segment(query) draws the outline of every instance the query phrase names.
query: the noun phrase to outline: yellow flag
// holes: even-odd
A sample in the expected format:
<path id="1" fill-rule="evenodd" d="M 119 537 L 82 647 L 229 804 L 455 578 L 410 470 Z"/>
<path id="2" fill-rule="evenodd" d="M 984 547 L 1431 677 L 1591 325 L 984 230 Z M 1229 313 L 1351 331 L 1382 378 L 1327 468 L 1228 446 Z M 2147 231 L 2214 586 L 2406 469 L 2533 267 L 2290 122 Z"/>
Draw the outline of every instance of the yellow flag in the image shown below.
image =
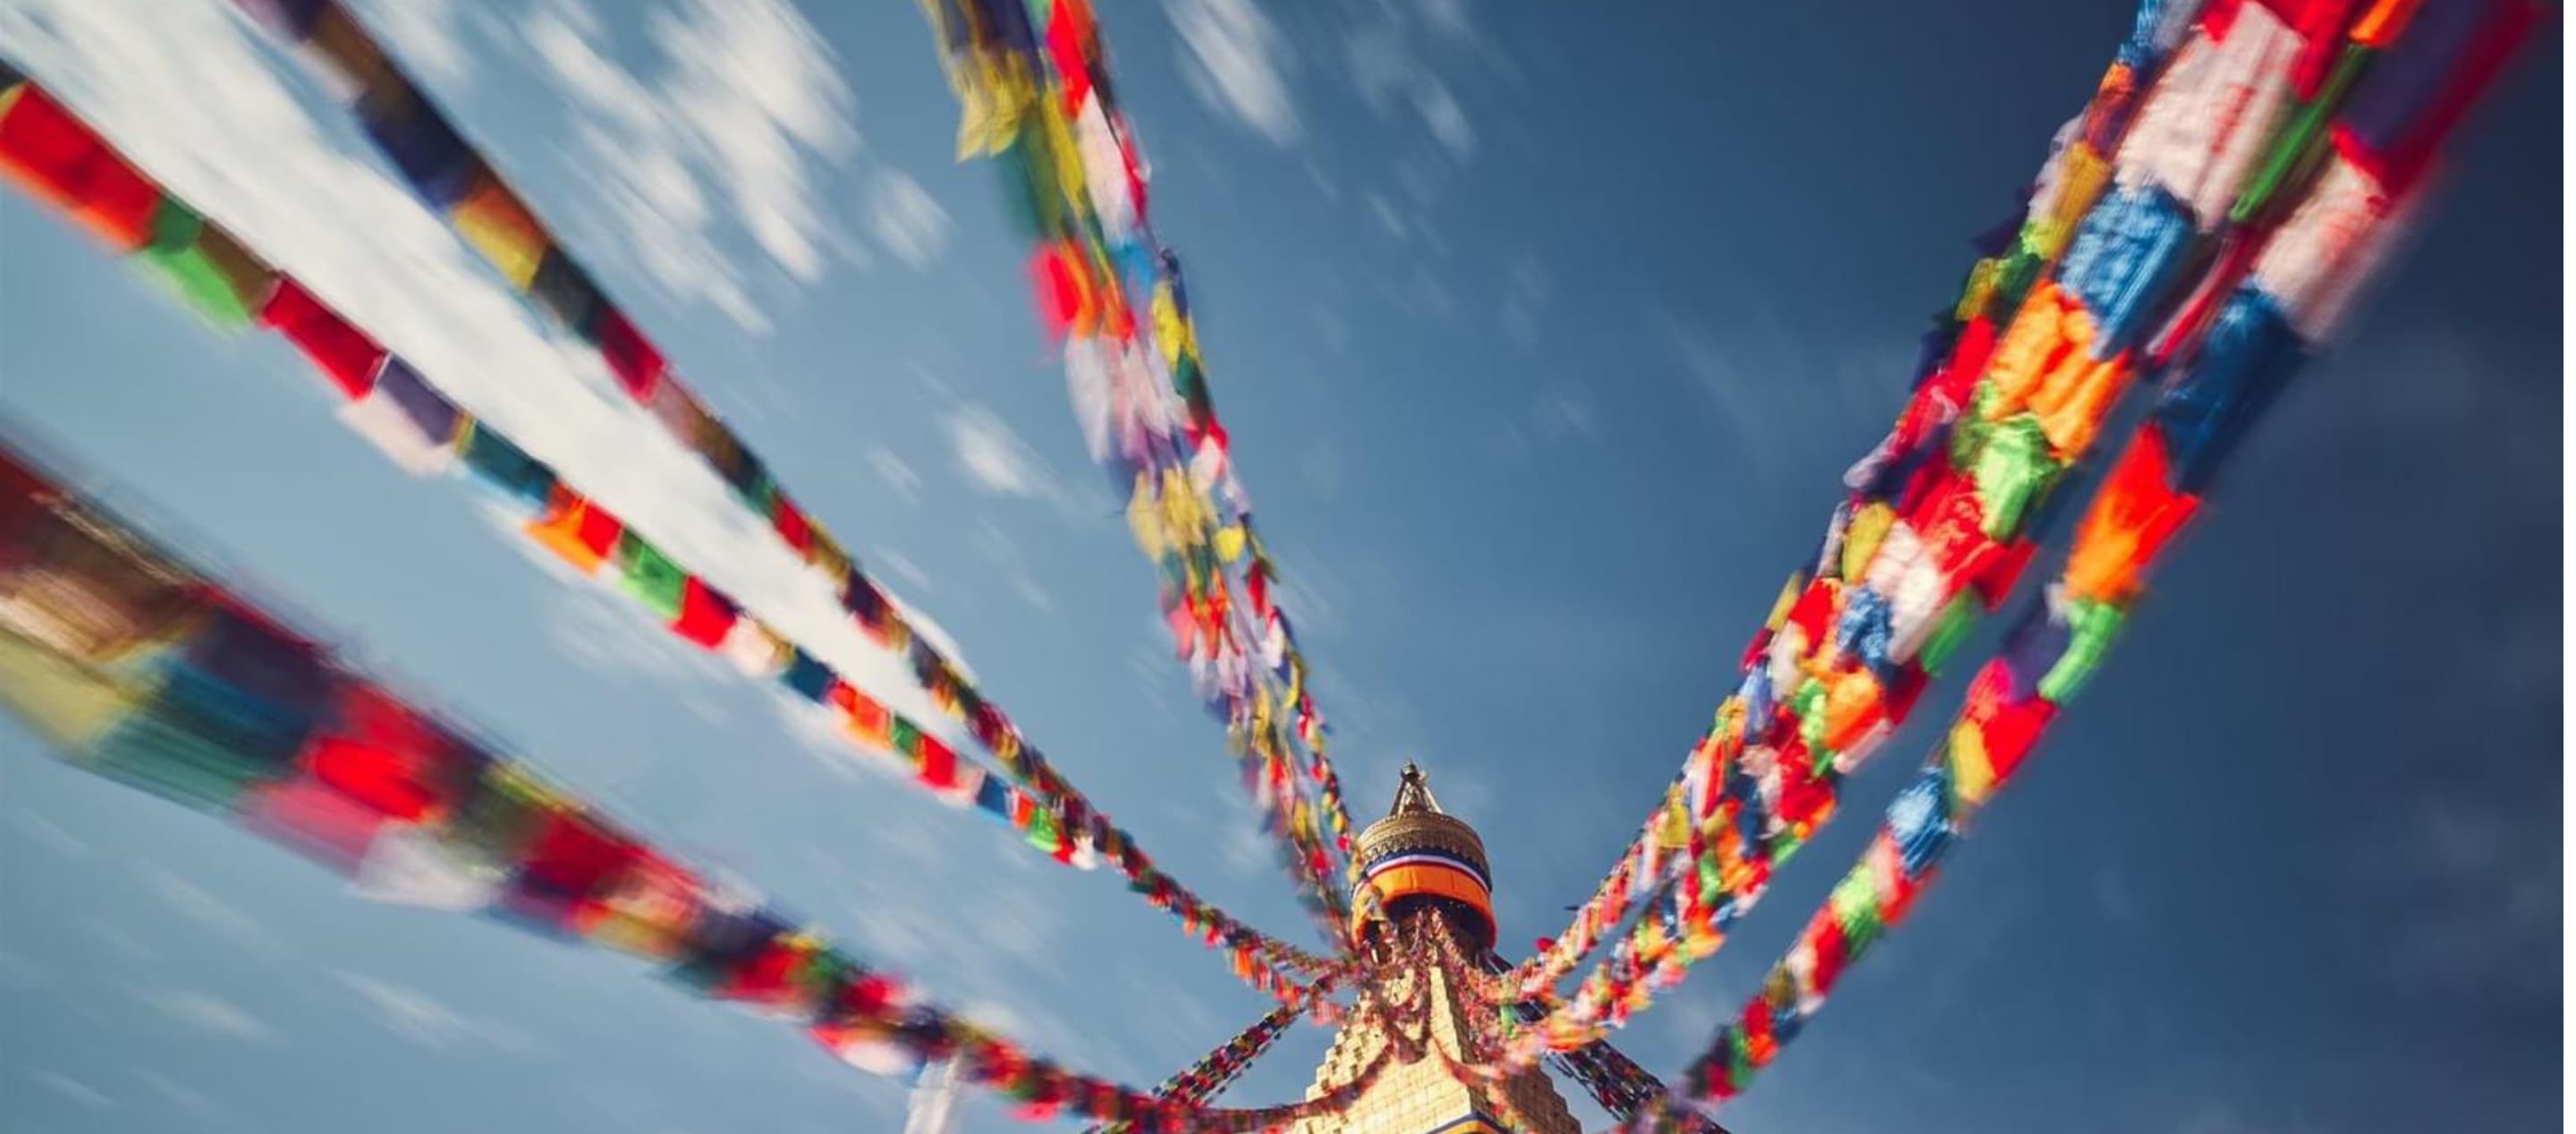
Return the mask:
<path id="1" fill-rule="evenodd" d="M 1950 733 L 1947 753 L 1954 788 L 1963 802 L 1973 806 L 1982 804 L 1992 790 L 1994 778 L 1991 762 L 1984 748 L 1982 733 L 1973 721 L 1961 720 Z"/>
<path id="2" fill-rule="evenodd" d="M 1667 850 L 1687 849 L 1690 832 L 1689 814 L 1686 803 L 1678 793 L 1670 793 L 1667 799 L 1668 806 L 1663 810 L 1656 837 L 1661 847 Z"/>
<path id="3" fill-rule="evenodd" d="M 1192 327 L 1184 320 L 1171 285 L 1168 281 L 1157 282 L 1152 301 L 1156 340 L 1167 364 L 1176 364 L 1184 353 L 1195 353 Z"/>
<path id="4" fill-rule="evenodd" d="M 1896 518 L 1893 509 L 1884 502 L 1873 501 L 1857 511 L 1846 526 L 1841 561 L 1841 576 L 1847 580 L 1864 579 L 1872 557 Z"/>
<path id="5" fill-rule="evenodd" d="M 1794 572 L 1786 582 L 1765 622 L 1765 627 L 1775 633 L 1780 629 L 1804 588 L 1806 580 L 1805 571 Z"/>
<path id="6" fill-rule="evenodd" d="M 1134 490 L 1125 515 L 1140 550 L 1150 559 L 1159 557 L 1165 549 L 1161 519 L 1152 491 L 1153 484 L 1148 473 L 1140 471 L 1137 475 Z"/>
<path id="7" fill-rule="evenodd" d="M 1955 317 L 1962 321 L 1972 319 L 1983 312 L 1995 291 L 2001 269 L 2001 262 L 1993 257 L 1978 260 L 1973 266 L 1968 281 L 1954 313 Z"/>

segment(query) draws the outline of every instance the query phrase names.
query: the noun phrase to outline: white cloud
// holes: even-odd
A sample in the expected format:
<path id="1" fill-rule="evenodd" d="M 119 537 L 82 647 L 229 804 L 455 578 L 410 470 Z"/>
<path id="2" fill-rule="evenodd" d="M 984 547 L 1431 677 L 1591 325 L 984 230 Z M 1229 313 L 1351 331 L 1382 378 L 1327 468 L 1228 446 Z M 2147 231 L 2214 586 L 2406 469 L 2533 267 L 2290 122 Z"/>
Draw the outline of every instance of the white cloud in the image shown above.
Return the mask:
<path id="1" fill-rule="evenodd" d="M 546 627 L 548 638 L 565 657 L 585 669 L 604 674 L 632 674 L 669 682 L 687 679 L 726 680 L 734 671 L 716 656 L 681 639 L 652 622 L 642 608 L 596 584 L 584 582 L 565 589 L 559 602 L 550 604 Z"/>
<path id="2" fill-rule="evenodd" d="M 458 8 L 454 0 L 363 0 L 358 5 L 367 24 L 389 41 L 408 71 L 436 86 L 454 90 L 466 83 L 473 75 L 472 59 L 462 39 Z"/>
<path id="3" fill-rule="evenodd" d="M 155 895 L 179 913 L 255 952 L 272 955 L 285 953 L 285 945 L 253 917 L 231 903 L 160 867 L 146 866 L 141 868 L 146 885 Z"/>
<path id="4" fill-rule="evenodd" d="M 883 552 L 874 557 L 876 562 L 917 590 L 926 592 L 934 589 L 932 580 L 922 568 L 908 557 L 898 552 Z"/>
<path id="5" fill-rule="evenodd" d="M 1051 594 L 1030 576 L 1024 574 L 1014 577 L 1013 590 L 1034 609 L 1042 612 L 1052 610 L 1053 604 Z"/>
<path id="6" fill-rule="evenodd" d="M 1238 878 L 1259 878 L 1278 868 L 1279 858 L 1278 845 L 1256 822 L 1240 822 L 1227 825 L 1220 844 L 1220 861 L 1226 870 Z"/>
<path id="7" fill-rule="evenodd" d="M 59 1072 L 46 1069 L 31 1069 L 26 1072 L 30 1079 L 81 1105 L 94 1109 L 115 1109 L 118 1105 L 116 1101 L 90 1085 Z"/>
<path id="8" fill-rule="evenodd" d="M 521 32 L 554 81 L 584 114 L 574 125 L 582 164 L 603 214 L 576 216 L 596 238 L 583 244 L 629 259 L 669 295 L 709 303 L 748 329 L 766 329 L 767 321 L 751 303 L 743 271 L 720 249 L 719 229 L 736 224 L 780 271 L 805 282 L 820 278 L 827 248 L 847 245 L 822 202 L 820 167 L 837 165 L 859 149 L 853 101 L 830 53 L 810 26 L 783 0 L 694 0 L 653 14 L 646 30 L 660 57 L 650 80 L 640 78 L 593 48 L 598 19 L 576 0 L 555 0 L 527 17 Z"/>
<path id="9" fill-rule="evenodd" d="M 94 850 L 89 843 L 40 813 L 31 810 L 20 809 L 10 812 L 10 822 L 32 841 L 59 855 L 68 858 L 88 858 Z"/>
<path id="10" fill-rule="evenodd" d="M 1525 298 L 1534 304 L 1544 305 L 1554 297 L 1554 285 L 1552 277 L 1541 262 L 1526 255 L 1515 259 L 1509 273 L 1511 288 L 1514 294 Z"/>
<path id="11" fill-rule="evenodd" d="M 1475 40 L 1478 32 L 1468 12 L 1465 0 L 1423 0 L 1418 9 L 1427 24 L 1443 37 L 1463 42 Z"/>
<path id="12" fill-rule="evenodd" d="M 1382 196 L 1372 192 L 1365 195 L 1364 199 L 1375 218 L 1384 230 L 1399 240 L 1405 239 L 1409 229 L 1403 218 L 1389 201 Z"/>
<path id="13" fill-rule="evenodd" d="M 1003 496 L 1036 497 L 1051 494 L 1054 480 L 1031 449 L 991 409 L 975 404 L 950 412 L 945 422 L 955 460 L 973 484 L 985 492 Z"/>
<path id="14" fill-rule="evenodd" d="M 177 1022 L 208 1033 L 253 1043 L 266 1043 L 276 1040 L 276 1032 L 266 1022 L 231 1002 L 203 993 L 174 990 L 137 990 L 135 994 L 138 999 Z"/>
<path id="15" fill-rule="evenodd" d="M 921 482 L 919 474 L 900 456 L 881 446 L 869 448 L 866 458 L 871 468 L 885 486 L 908 502 L 916 501 Z"/>
<path id="16" fill-rule="evenodd" d="M 1589 440 L 1598 438 L 1597 415 L 1589 395 L 1580 390 L 1559 386 L 1553 386 L 1543 392 L 1533 412 L 1533 425 L 1540 439 L 1547 442 L 1577 438 Z"/>
<path id="17" fill-rule="evenodd" d="M 174 0 L 149 12 L 76 0 L 0 0 L 0 42 L 157 179 L 238 234 L 337 308 L 355 318 L 468 410 L 541 458 L 687 567 L 899 710 L 928 721 L 939 716 L 902 665 L 868 640 L 840 607 L 838 596 L 713 474 L 618 389 L 593 351 L 547 338 L 519 297 L 509 294 L 443 225 L 367 158 L 336 149 L 220 0 Z M 656 25 L 663 39 L 751 57 L 790 51 L 796 36 L 777 13 L 747 17 L 761 28 L 732 32 L 698 25 L 730 18 L 704 0 L 690 7 L 694 24 Z M 793 141 L 830 137 L 836 99 L 809 91 L 802 102 L 767 76 L 737 98 L 775 119 L 765 130 Z M 279 348 L 281 380 L 308 381 Z M 660 104 L 616 109 L 607 114 L 665 114 Z M 243 153 L 261 154 L 253 177 L 239 159 Z M 612 87 L 617 79 L 605 71 L 584 80 Z"/>
<path id="18" fill-rule="evenodd" d="M 431 1050 L 441 1050 L 480 1035 L 476 1027 L 446 1005 L 416 989 L 354 973 L 335 971 L 330 976 L 374 1009 L 382 1023 L 394 1033 Z"/>
<path id="19" fill-rule="evenodd" d="M 1463 108 L 1446 84 L 1427 76 L 1415 85 L 1414 106 L 1437 141 L 1454 156 L 1462 160 L 1472 155 L 1476 142 L 1476 133 Z"/>
<path id="20" fill-rule="evenodd" d="M 2393 968 L 2411 980 L 2430 980 L 2447 987 L 2529 997 L 2556 989 L 2559 972 L 2547 963 L 2560 945 L 2560 872 L 2551 851 L 2555 825 L 2537 814 L 2518 813 L 2447 796 L 2418 801 L 2399 833 L 2407 851 L 2394 878 L 2372 880 L 2373 887 L 2434 915 L 2407 920 L 2386 951 Z"/>
<path id="21" fill-rule="evenodd" d="M 225 1108 L 204 1092 L 178 1082 L 164 1075 L 148 1070 L 137 1070 L 134 1075 L 143 1084 L 192 1117 L 202 1121 L 220 1118 L 225 1112 Z"/>
<path id="22" fill-rule="evenodd" d="M 1293 65 L 1293 53 L 1283 37 L 1251 0 L 1166 0 L 1165 10 L 1183 44 L 1182 64 L 1186 81 L 1202 102 L 1283 146 L 1298 140 L 1301 126 L 1284 75 Z"/>
<path id="23" fill-rule="evenodd" d="M 841 719 L 825 708 L 791 697 L 781 697 L 772 701 L 784 729 L 806 754 L 813 757 L 830 773 L 845 780 L 855 780 L 857 775 L 852 763 L 866 755 L 850 738 Z"/>
<path id="24" fill-rule="evenodd" d="M 881 586 L 880 590 L 903 616 L 905 621 L 917 635 L 955 663 L 961 675 L 971 682 L 978 680 L 976 673 L 966 662 L 962 651 L 955 639 L 936 621 L 916 606 L 891 590 Z"/>
<path id="25" fill-rule="evenodd" d="M 119 927 L 91 916 L 83 921 L 82 928 L 108 950 L 130 964 L 141 963 L 154 959 L 157 954 L 151 947 Z"/>
<path id="26" fill-rule="evenodd" d="M 879 172 L 870 212 L 870 226 L 878 240 L 901 261 L 916 269 L 926 267 L 943 248 L 949 227 L 949 217 L 942 207 L 909 175 L 890 169 Z"/>
<path id="27" fill-rule="evenodd" d="M 1537 260 L 1525 255 L 1515 260 L 1508 274 L 1505 295 L 1498 314 L 1498 321 L 1507 340 L 1523 352 L 1535 350 L 1542 326 L 1542 316 L 1551 304 L 1554 296 L 1554 284 L 1551 276 Z"/>
<path id="28" fill-rule="evenodd" d="M 672 61 L 672 105 L 710 156 L 715 180 L 730 194 L 756 241 L 797 278 L 812 280 L 821 270 L 816 244 L 826 226 L 805 152 L 831 159 L 854 151 L 858 142 L 852 99 L 829 48 L 786 0 L 695 0 L 684 5 L 687 15 L 653 19 L 650 36 Z"/>
<path id="29" fill-rule="evenodd" d="M 1472 155 L 1478 137 L 1471 121 L 1451 88 L 1415 47 L 1401 13 L 1389 10 L 1383 19 L 1347 32 L 1342 43 L 1346 70 L 1362 99 L 1383 118 L 1401 108 L 1411 109 L 1442 147 L 1461 162 Z M 1431 12 L 1434 29 L 1445 39 L 1465 43 L 1448 32 L 1442 11 Z"/>

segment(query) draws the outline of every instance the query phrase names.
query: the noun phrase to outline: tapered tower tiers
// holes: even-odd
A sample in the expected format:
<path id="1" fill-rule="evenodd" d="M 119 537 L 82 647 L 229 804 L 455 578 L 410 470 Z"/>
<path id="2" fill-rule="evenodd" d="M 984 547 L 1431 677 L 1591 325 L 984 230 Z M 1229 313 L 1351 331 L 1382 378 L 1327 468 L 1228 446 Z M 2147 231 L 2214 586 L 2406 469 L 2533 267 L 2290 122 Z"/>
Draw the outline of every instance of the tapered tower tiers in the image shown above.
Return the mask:
<path id="1" fill-rule="evenodd" d="M 1354 849 L 1361 871 L 1380 895 L 1384 917 L 1369 919 L 1367 946 L 1385 956 L 1401 956 L 1416 947 L 1411 935 L 1432 931 L 1437 918 L 1472 956 L 1485 956 L 1495 939 L 1490 870 L 1482 838 L 1464 821 L 1441 811 L 1420 768 L 1407 764 L 1390 813 L 1363 831 Z M 1522 1134 L 1579 1134 L 1579 1125 L 1543 1071 L 1535 1069 L 1499 1085 L 1463 1084 L 1450 1074 L 1439 1053 L 1458 1059 L 1467 1043 L 1468 1011 L 1486 1011 L 1435 971 L 1429 975 L 1427 1012 L 1407 1029 L 1419 1059 L 1386 1067 L 1356 1102 L 1341 1114 L 1304 1120 L 1294 1134 L 1504 1134 L 1499 1114 L 1516 1111 L 1528 1125 Z M 1393 1040 L 1372 1018 L 1346 1024 L 1318 1068 L 1310 1099 L 1358 1078 Z M 1383 1001 L 1408 1004 L 1423 993 L 1399 975 L 1397 985 L 1379 990 Z"/>

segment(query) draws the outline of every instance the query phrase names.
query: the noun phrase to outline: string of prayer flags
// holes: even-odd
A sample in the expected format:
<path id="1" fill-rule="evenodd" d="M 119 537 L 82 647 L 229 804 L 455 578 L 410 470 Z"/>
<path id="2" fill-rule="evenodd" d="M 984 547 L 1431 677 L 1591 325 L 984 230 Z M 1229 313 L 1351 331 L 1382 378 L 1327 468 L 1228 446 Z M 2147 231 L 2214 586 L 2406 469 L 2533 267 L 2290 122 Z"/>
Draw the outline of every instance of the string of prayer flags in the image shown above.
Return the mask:
<path id="1" fill-rule="evenodd" d="M 362 128 L 426 206 L 443 216 L 538 311 L 594 348 L 611 375 L 681 445 L 693 452 L 844 598 L 845 605 L 879 643 L 898 650 L 917 647 L 931 660 L 922 679 L 946 710 L 1000 756 L 999 773 L 1038 796 L 1092 813 L 1044 758 L 966 677 L 966 668 L 926 645 L 839 542 L 778 483 L 768 464 L 687 385 L 635 319 L 611 300 L 491 161 L 467 140 L 339 0 L 238 0 L 257 22 L 279 36 L 349 100 Z M 1264 948 L 1284 965 L 1313 969 L 1321 963 L 1281 945 Z M 1072 833 L 1077 843 L 1098 837 L 1086 829 Z M 969 702 L 986 707 L 981 715 L 963 710 Z"/>
<path id="2" fill-rule="evenodd" d="M 1071 400 L 1092 453 L 1131 502 L 1127 513 L 1139 546 L 1162 578 L 1161 609 L 1201 696 L 1221 720 L 1302 899 L 1337 938 L 1348 922 L 1351 822 L 1325 746 L 1329 731 L 1313 699 L 1307 664 L 1271 591 L 1279 576 L 1253 524 L 1248 501 L 1231 468 L 1229 435 L 1215 412 L 1177 258 L 1153 236 L 1146 207 L 1148 167 L 1113 97 L 1097 26 L 1086 3 L 1047 3 L 1024 8 L 1014 0 L 923 0 L 962 109 L 960 158 L 989 153 L 1000 158 L 1032 241 L 1031 276 L 1041 327 L 1063 346 Z M 1336 856 L 1344 860 L 1341 880 L 1331 877 Z"/>
<path id="3" fill-rule="evenodd" d="M 2026 608 L 1998 654 L 1972 680 L 1966 704 L 1913 783 L 1892 802 L 1875 837 L 1751 998 L 1693 1062 L 1681 1090 L 1627 1127 L 1668 1129 L 1670 1121 L 1733 1097 L 1805 1027 L 1846 970 L 1912 908 L 1961 831 L 2024 766 L 2065 704 L 2087 684 L 2130 617 L 2150 575 L 2171 547 L 2242 435 L 2264 414 L 2294 371 L 2322 345 L 2283 312 L 2342 302 L 2382 260 L 2411 203 L 2413 184 L 2398 189 L 2339 151 L 2296 190 L 2263 189 L 2296 202 L 2283 219 L 2241 235 L 2271 269 L 2228 281 L 2228 292 L 2200 337 L 2181 343 L 2182 360 L 2087 506 L 2056 580 Z M 2349 37 L 2341 57 L 2403 43 L 2407 24 L 2419 18 L 2444 48 L 2421 65 L 2441 77 L 2406 76 L 2412 100 L 2449 99 L 2440 120 L 2445 131 L 2494 74 L 2533 20 L 2531 8 L 2518 0 L 2386 1 L 2328 20 L 2324 33 Z M 2345 75 L 2316 82 L 2311 98 L 2358 100 L 2372 79 Z M 2274 147 L 2307 146 L 2315 133 L 2299 116 L 2287 116 Z M 2412 177 L 2425 168 L 2420 159 L 2399 167 Z"/>
<path id="4" fill-rule="evenodd" d="M 839 1059 L 882 1074 L 902 1074 L 929 1061 L 955 1060 L 960 1080 L 1042 1111 L 1154 1131 L 1250 1131 L 1347 1107 L 1358 1090 L 1270 1109 L 1218 1111 L 1069 1071 L 984 1027 L 936 1008 L 899 975 L 867 966 L 796 916 L 685 864 L 535 771 L 345 664 L 329 646 L 292 628 L 237 588 L 193 570 L 141 531 L 71 490 L 12 447 L 0 451 L 0 703 L 75 765 L 221 817 L 340 877 L 358 895 L 470 913 L 556 941 L 608 948 L 656 964 L 673 985 L 798 1026 Z M 1285 1006 L 1206 1062 L 1210 1076 L 1249 1061 L 1296 1013 Z"/>
<path id="5" fill-rule="evenodd" d="M 526 533 L 582 577 L 603 577 L 665 628 L 707 649 L 723 649 L 755 677 L 768 679 L 782 638 L 592 498 L 484 422 L 471 417 L 406 361 L 387 352 L 369 333 L 323 303 L 308 287 L 260 266 L 269 286 L 259 307 L 241 321 L 270 327 L 297 347 L 345 402 L 342 421 L 416 476 L 447 473 L 461 465 L 478 488 L 527 515 Z M 852 571 L 847 586 L 865 595 L 863 624 L 882 643 L 896 634 L 938 703 L 1030 787 L 995 786 L 1021 817 L 1013 825 L 1057 861 L 1083 869 L 1111 860 L 1132 883 L 1149 879 L 1157 883 L 1138 892 L 1188 924 L 1212 926 L 1221 941 L 1259 953 L 1247 980 L 1286 1003 L 1311 1004 L 1310 982 L 1290 974 L 1330 972 L 1333 964 L 1252 929 L 1170 881 L 1115 823 L 1043 763 L 992 703 L 956 676 L 957 667 L 908 630 L 873 585 Z M 132 168 L 107 143 L 29 82 L 1 92 L 0 141 L 26 107 L 41 107 L 49 138 L 76 130 L 90 162 Z M 954 805 L 973 798 L 988 772 L 980 766 L 957 767 L 943 745 L 940 759 L 924 764 L 914 752 L 895 752 L 920 786 Z M 786 685 L 809 701 L 840 706 L 874 702 L 853 689 L 838 703 L 823 695 L 847 682 L 801 650 L 786 671 Z M 208 247 L 202 234 L 221 231 L 163 192 L 163 209 L 184 215 L 201 235 L 191 247 Z M 861 730 L 843 730 L 876 753 L 890 751 Z M 214 273 L 226 281 L 245 277 L 225 269 Z M 231 261 L 258 263 L 246 250 Z"/>
<path id="6" fill-rule="evenodd" d="M 2065 286 L 2062 272 L 2104 212 L 2127 207 L 2105 194 L 2131 109 L 2176 43 L 2158 3 L 2150 3 L 2070 137 L 2062 134 L 2043 168 L 2018 236 L 1972 271 L 1940 328 L 1894 427 L 1849 473 L 1817 556 L 1795 573 L 1743 655 L 1741 677 L 1634 840 L 1564 930 L 1509 975 L 1521 997 L 1553 987 L 1621 925 L 1642 898 L 1677 894 L 1691 914 L 1676 936 L 1624 936 L 1547 1021 L 1516 1039 L 1509 1067 L 1600 1037 L 1722 943 L 1724 931 L 1785 858 L 1831 816 L 1841 780 L 1891 735 L 1980 615 L 2005 600 L 2035 548 L 2030 531 L 2053 486 L 2090 450 L 2100 423 L 2136 377 L 2125 351 L 2105 351 L 2098 316 Z"/>
<path id="7" fill-rule="evenodd" d="M 1838 511 L 1824 546 L 1842 552 L 1852 517 L 1872 503 L 1890 503 L 1897 517 L 1880 532 L 1858 587 L 1835 575 L 1849 556 L 1822 554 L 1802 592 L 1748 652 L 1747 705 L 1774 700 L 1765 717 L 1730 708 L 1669 791 L 1665 806 L 1566 935 L 1528 971 L 1533 983 L 1562 972 L 1552 963 L 1613 927 L 1661 866 L 1684 922 L 1679 944 L 1641 924 L 1542 1027 L 1525 1032 L 1507 1067 L 1527 1066 L 1544 1046 L 1579 1043 L 1617 1025 L 1724 940 L 1724 931 L 1830 812 L 1841 780 L 1904 716 L 1883 686 L 1863 730 L 1842 734 L 1820 717 L 1830 689 L 1850 674 L 1849 706 L 1865 707 L 1884 668 L 1823 649 L 1800 604 L 1850 607 L 1853 597 L 1877 590 L 1892 611 L 1890 660 L 1929 667 L 1917 644 L 1957 641 L 1974 611 L 1957 600 L 1972 591 L 1993 609 L 2036 545 L 2014 537 L 2053 481 L 2074 463 L 2135 369 L 2125 361 L 2153 327 L 2156 359 L 2205 356 L 2182 372 L 2155 415 L 2207 442 L 2176 468 L 2171 490 L 2132 463 L 2174 457 L 2171 437 L 2136 446 L 2105 483 L 2114 507 L 2089 517 L 2075 547 L 2085 651 L 2050 674 L 2057 689 L 2079 689 L 2135 582 L 2138 549 L 2152 553 L 2190 513 L 2193 492 L 2300 353 L 2276 315 L 2285 299 L 2239 288 L 2255 265 L 2270 262 L 2279 278 L 2308 278 L 2316 292 L 2354 287 L 2353 275 L 2283 258 L 2328 256 L 2347 269 L 2372 265 L 2388 231 L 2370 193 L 2335 188 L 2351 176 L 2326 167 L 2301 181 L 2258 188 L 2291 206 L 2281 252 L 2274 251 L 2275 224 L 2234 225 L 2227 218 L 2266 154 L 2314 143 L 2287 101 L 2255 96 L 2281 87 L 2307 46 L 2280 16 L 2251 3 L 2204 12 L 2179 50 L 2209 59 L 2240 34 L 2222 76 L 2199 70 L 2148 85 L 2137 118 L 2164 133 L 2144 140 L 2134 133 L 2114 147 L 2114 190 L 2084 217 L 2054 283 L 2043 272 L 1972 374 L 1957 356 L 1922 382 L 1898 426 L 1849 481 L 1858 494 Z M 2050 711 L 1983 686 L 1972 687 L 1974 765 L 2015 762 L 2049 721 Z M 2212 101 L 2274 108 L 2213 138 L 2200 121 Z M 2163 196 L 2218 205 L 2190 209 L 2187 241 L 2170 211 L 2141 229 L 2138 210 Z M 1900 479 L 1881 474 L 1911 451 L 1946 445 L 1950 460 L 1923 462 L 1933 472 Z M 1700 824 L 1696 850 L 1657 858 L 1672 841 L 1669 814 Z M 2048 424 L 2069 405 L 2083 405 L 2081 429 Z M 2348 81 L 2318 86 L 2320 99 L 2369 88 Z M 1985 352 L 1983 335 L 1960 334 L 1958 348 Z M 2172 274 L 2179 263 L 2200 265 L 2188 286 Z M 2087 358 L 2120 367 L 2104 377 Z"/>
<path id="8" fill-rule="evenodd" d="M 1190 1104 L 1203 1104 L 1230 1085 L 1284 1033 L 1296 1018 L 1293 1011 L 1283 1006 L 1266 1014 L 1244 1030 L 1156 1087 L 1154 1097 Z M 1130 1134 L 1127 1126 L 1095 1127 L 1084 1134 Z"/>

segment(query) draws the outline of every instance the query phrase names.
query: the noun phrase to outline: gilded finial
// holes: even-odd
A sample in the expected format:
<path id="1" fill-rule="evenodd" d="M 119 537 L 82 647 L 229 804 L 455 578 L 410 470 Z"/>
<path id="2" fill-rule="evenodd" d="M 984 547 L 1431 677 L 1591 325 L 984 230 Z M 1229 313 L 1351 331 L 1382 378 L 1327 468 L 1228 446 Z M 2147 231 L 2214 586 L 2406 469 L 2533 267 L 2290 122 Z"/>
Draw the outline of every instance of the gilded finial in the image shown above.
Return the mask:
<path id="1" fill-rule="evenodd" d="M 1416 814 L 1444 814 L 1429 789 L 1426 774 L 1415 763 L 1408 761 L 1402 769 L 1398 791 L 1388 813 L 1389 816 Z"/>

